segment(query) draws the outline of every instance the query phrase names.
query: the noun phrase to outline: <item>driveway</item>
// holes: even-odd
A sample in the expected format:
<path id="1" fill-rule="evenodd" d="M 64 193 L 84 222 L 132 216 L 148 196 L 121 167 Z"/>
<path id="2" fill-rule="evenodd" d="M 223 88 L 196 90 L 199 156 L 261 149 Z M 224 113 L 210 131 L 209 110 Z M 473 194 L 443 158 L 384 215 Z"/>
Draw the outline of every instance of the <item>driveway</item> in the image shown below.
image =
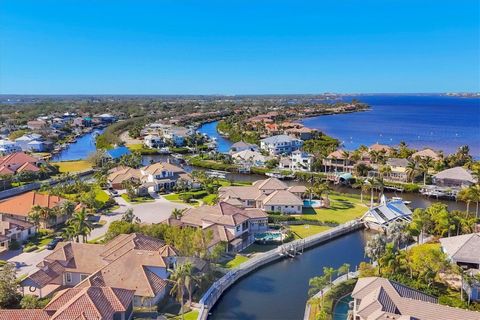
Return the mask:
<path id="1" fill-rule="evenodd" d="M 0 253 L 0 260 L 6 260 L 13 263 L 17 266 L 17 273 L 19 276 L 29 274 L 39 269 L 35 266 L 39 263 L 48 255 L 53 251 L 45 249 L 39 252 L 23 253 L 21 249 L 20 250 L 8 251 Z"/>
<path id="2" fill-rule="evenodd" d="M 88 239 L 91 240 L 102 236 L 106 233 L 111 222 L 116 221 L 121 219 L 123 215 L 129 208 L 133 209 L 134 215 L 140 219 L 142 223 L 152 224 L 153 223 L 159 223 L 169 218 L 174 209 L 183 209 L 191 207 L 185 204 L 171 202 L 160 196 L 157 196 L 153 201 L 136 204 L 129 203 L 121 197 L 116 197 L 115 200 L 120 207 L 109 214 L 101 216 L 101 220 L 105 220 L 106 224 L 99 228 L 93 229 Z"/>

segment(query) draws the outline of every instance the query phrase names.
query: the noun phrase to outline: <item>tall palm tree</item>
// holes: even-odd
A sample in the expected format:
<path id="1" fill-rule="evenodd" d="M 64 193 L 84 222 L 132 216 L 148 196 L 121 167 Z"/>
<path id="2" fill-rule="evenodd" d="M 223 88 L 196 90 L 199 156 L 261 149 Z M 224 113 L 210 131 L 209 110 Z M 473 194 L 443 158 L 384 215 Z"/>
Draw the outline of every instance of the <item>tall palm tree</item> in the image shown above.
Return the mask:
<path id="1" fill-rule="evenodd" d="M 476 184 L 478 185 L 473 185 L 470 187 L 468 188 L 470 189 L 469 193 L 471 194 L 471 198 L 476 204 L 476 217 L 478 220 L 479 216 L 479 212 L 480 194 L 480 185 Z"/>
<path id="2" fill-rule="evenodd" d="M 469 188 L 464 188 L 460 190 L 457 196 L 459 200 L 460 200 L 466 203 L 466 207 L 467 217 L 470 211 L 469 209 L 472 201 L 472 196 L 471 189 Z"/>
<path id="3" fill-rule="evenodd" d="M 413 182 L 414 179 L 418 172 L 418 162 L 414 159 L 410 161 L 409 161 L 406 168 L 407 180 Z"/>
<path id="4" fill-rule="evenodd" d="M 352 186 L 355 188 L 359 188 L 360 190 L 361 203 L 363 203 L 363 195 L 365 191 L 368 191 L 368 187 L 367 183 L 365 179 L 357 179 L 354 185 Z"/>
<path id="5" fill-rule="evenodd" d="M 180 303 L 181 307 L 181 318 L 184 319 L 184 298 L 186 286 L 186 278 L 188 277 L 189 269 L 188 264 L 180 264 L 182 265 L 177 265 L 170 275 L 170 279 L 173 283 L 170 293 L 171 295 L 175 295 L 176 300 Z"/>
<path id="6" fill-rule="evenodd" d="M 365 180 L 365 187 L 369 189 L 371 194 L 370 203 L 370 207 L 373 207 L 373 203 L 374 191 L 377 185 L 377 180 L 374 178 L 369 178 Z"/>
<path id="7" fill-rule="evenodd" d="M 31 209 L 29 213 L 28 219 L 36 226 L 39 227 L 41 218 L 42 216 L 42 207 L 41 207 L 38 205 L 34 205 Z"/>
<path id="8" fill-rule="evenodd" d="M 73 236 L 78 243 L 81 235 L 84 243 L 86 242 L 87 237 L 90 233 L 93 228 L 93 226 L 91 222 L 87 220 L 87 215 L 84 207 L 82 210 L 74 214 L 67 222 L 67 228 L 70 228 L 70 232 L 72 232 Z"/>

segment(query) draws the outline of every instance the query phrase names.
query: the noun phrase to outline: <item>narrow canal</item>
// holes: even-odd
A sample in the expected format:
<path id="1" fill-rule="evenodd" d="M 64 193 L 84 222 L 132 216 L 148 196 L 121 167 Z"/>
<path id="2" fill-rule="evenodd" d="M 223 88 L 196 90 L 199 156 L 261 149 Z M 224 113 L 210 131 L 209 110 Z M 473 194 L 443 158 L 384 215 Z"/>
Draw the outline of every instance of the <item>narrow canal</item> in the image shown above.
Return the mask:
<path id="1" fill-rule="evenodd" d="M 69 144 L 70 145 L 52 158 L 56 161 L 67 161 L 85 159 L 89 157 L 93 153 L 96 151 L 95 140 L 95 135 L 104 131 L 102 130 L 98 130 L 96 129 L 84 135 L 78 138 L 77 138 L 76 142 Z"/>
<path id="2" fill-rule="evenodd" d="M 308 289 L 309 278 L 322 274 L 323 267 L 332 267 L 337 268 L 344 263 L 350 263 L 353 271 L 360 262 L 367 260 L 364 256 L 364 247 L 367 239 L 370 234 L 364 231 L 358 231 L 306 251 L 295 258 L 282 260 L 264 267 L 240 280 L 235 284 L 222 296 L 213 309 L 209 319 L 224 320 L 231 319 L 252 320 L 256 319 L 261 320 L 277 319 L 294 320 L 303 318 Z"/>

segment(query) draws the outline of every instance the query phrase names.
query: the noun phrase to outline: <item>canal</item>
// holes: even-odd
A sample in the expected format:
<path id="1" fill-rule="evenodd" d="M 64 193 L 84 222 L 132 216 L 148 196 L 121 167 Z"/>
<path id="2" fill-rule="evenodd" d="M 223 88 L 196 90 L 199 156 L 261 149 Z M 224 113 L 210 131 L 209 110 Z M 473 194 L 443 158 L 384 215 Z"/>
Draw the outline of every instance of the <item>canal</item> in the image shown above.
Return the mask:
<path id="1" fill-rule="evenodd" d="M 311 249 L 294 258 L 281 260 L 266 266 L 254 272 L 240 280 L 224 293 L 212 310 L 209 319 L 222 320 L 232 319 L 253 320 L 277 319 L 294 320 L 303 318 L 307 296 L 309 279 L 322 274 L 323 267 L 330 267 L 337 268 L 344 263 L 349 263 L 352 271 L 361 262 L 367 260 L 364 256 L 364 246 L 370 234 L 365 231 L 357 231 Z"/>
<path id="2" fill-rule="evenodd" d="M 89 156 L 96 151 L 95 140 L 95 135 L 103 132 L 103 129 L 99 130 L 95 129 L 95 130 L 77 138 L 76 142 L 69 144 L 68 147 L 53 157 L 53 161 L 67 161 L 85 159 Z"/>

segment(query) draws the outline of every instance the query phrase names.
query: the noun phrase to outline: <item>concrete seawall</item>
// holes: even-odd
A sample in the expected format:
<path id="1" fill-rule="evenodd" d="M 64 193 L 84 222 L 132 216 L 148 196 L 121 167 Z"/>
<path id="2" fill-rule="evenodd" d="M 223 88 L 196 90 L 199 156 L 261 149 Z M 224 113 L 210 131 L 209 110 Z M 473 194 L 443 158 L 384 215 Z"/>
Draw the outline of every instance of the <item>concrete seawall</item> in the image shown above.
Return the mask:
<path id="1" fill-rule="evenodd" d="M 357 230 L 362 229 L 364 225 L 361 221 L 355 220 L 315 235 L 302 239 L 296 240 L 278 247 L 255 257 L 243 263 L 238 267 L 230 271 L 221 278 L 212 284 L 199 301 L 200 309 L 197 320 L 203 320 L 207 319 L 209 312 L 224 292 L 239 279 L 246 275 L 267 264 L 288 256 L 288 253 L 303 250 L 329 241 L 338 237 Z"/>

